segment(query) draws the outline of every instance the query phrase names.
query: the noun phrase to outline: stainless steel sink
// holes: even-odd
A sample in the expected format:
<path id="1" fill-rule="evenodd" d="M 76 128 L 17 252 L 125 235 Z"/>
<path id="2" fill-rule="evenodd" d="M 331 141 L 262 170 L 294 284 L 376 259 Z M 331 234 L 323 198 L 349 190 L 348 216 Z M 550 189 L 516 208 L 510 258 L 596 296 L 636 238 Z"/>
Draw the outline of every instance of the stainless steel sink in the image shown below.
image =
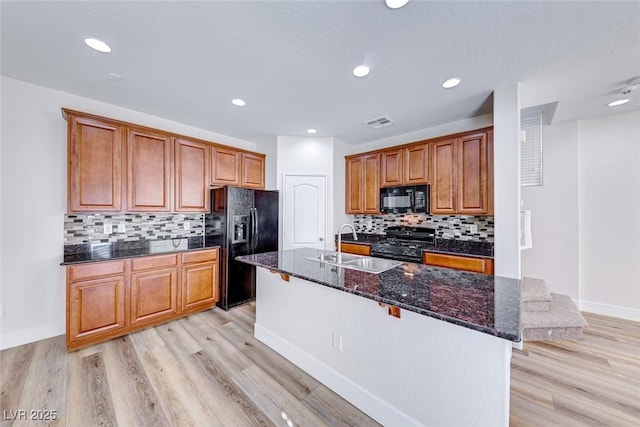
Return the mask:
<path id="1" fill-rule="evenodd" d="M 316 257 L 307 257 L 306 259 L 314 261 L 342 267 L 366 272 L 376 274 L 378 274 L 403 264 L 401 261 L 390 260 L 386 259 L 347 254 L 342 254 L 341 262 L 338 262 L 336 254 L 322 254 Z"/>

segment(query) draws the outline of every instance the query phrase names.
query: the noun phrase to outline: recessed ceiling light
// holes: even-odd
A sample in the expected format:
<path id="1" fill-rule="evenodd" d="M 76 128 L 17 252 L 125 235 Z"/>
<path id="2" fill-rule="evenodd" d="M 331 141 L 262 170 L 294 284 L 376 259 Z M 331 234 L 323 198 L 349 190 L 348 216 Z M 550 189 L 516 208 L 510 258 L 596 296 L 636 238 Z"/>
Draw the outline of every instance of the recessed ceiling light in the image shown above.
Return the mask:
<path id="1" fill-rule="evenodd" d="M 234 105 L 239 106 L 245 106 L 246 104 L 246 103 L 243 99 L 237 98 L 231 101 Z"/>
<path id="2" fill-rule="evenodd" d="M 409 0 L 385 0 L 386 5 L 390 8 L 393 9 L 397 9 L 402 7 L 407 4 Z"/>
<path id="3" fill-rule="evenodd" d="M 353 71 L 353 75 L 357 77 L 363 77 L 368 75 L 370 71 L 369 67 L 368 67 L 364 65 L 360 65 L 356 67 L 355 67 Z"/>
<path id="4" fill-rule="evenodd" d="M 447 89 L 455 87 L 460 84 L 461 80 L 462 79 L 456 78 L 451 78 L 442 83 L 442 87 Z"/>
<path id="5" fill-rule="evenodd" d="M 625 104 L 631 100 L 629 99 L 618 99 L 620 100 L 616 100 L 609 103 L 608 106 L 612 107 L 621 105 Z"/>
<path id="6" fill-rule="evenodd" d="M 311 134 L 316 134 L 317 132 L 317 130 L 312 128 L 309 129 L 308 130 L 307 128 L 306 133 Z"/>
<path id="7" fill-rule="evenodd" d="M 85 38 L 84 42 L 90 47 L 100 52 L 107 53 L 111 52 L 111 47 L 106 43 L 101 40 L 94 38 Z"/>

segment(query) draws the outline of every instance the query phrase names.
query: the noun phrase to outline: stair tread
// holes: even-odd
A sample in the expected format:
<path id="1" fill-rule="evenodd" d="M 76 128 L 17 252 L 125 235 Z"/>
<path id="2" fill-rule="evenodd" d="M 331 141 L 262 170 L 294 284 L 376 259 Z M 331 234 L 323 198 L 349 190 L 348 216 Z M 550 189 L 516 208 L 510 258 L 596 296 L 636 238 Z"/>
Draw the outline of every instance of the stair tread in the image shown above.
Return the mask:
<path id="1" fill-rule="evenodd" d="M 551 301 L 551 294 L 545 280 L 536 278 L 527 277 L 523 277 L 521 281 L 521 298 L 522 302 L 547 302 Z"/>
<path id="2" fill-rule="evenodd" d="M 523 329 L 540 328 L 582 328 L 587 326 L 587 322 L 579 311 L 570 297 L 566 295 L 551 293 L 550 308 L 548 312 L 522 312 L 522 325 Z"/>

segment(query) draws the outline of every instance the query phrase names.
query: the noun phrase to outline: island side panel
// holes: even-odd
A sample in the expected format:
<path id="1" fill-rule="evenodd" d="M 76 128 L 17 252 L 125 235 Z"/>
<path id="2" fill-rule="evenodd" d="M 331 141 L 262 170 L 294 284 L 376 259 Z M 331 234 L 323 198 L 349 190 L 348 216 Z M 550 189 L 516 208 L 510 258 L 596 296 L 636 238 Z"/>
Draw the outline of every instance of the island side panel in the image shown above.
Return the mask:
<path id="1" fill-rule="evenodd" d="M 372 300 L 292 277 L 287 281 L 263 268 L 258 268 L 255 337 L 260 340 L 384 425 L 479 426 L 508 426 L 511 346 L 509 341 L 405 310 L 401 310 L 401 318 L 389 316 L 387 308 Z"/>

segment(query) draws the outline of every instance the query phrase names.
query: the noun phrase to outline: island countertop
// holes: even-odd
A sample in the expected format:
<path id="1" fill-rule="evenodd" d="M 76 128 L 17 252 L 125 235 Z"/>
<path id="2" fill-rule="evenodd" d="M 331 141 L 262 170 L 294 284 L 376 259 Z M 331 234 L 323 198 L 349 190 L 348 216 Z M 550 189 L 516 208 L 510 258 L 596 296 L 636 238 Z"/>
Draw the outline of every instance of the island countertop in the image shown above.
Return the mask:
<path id="1" fill-rule="evenodd" d="M 377 275 L 356 270 L 321 263 L 307 259 L 332 252 L 308 248 L 301 248 L 281 251 L 239 256 L 236 260 L 350 293 L 468 328 L 516 342 L 521 341 L 520 322 L 520 280 L 416 264 L 408 262 Z"/>

